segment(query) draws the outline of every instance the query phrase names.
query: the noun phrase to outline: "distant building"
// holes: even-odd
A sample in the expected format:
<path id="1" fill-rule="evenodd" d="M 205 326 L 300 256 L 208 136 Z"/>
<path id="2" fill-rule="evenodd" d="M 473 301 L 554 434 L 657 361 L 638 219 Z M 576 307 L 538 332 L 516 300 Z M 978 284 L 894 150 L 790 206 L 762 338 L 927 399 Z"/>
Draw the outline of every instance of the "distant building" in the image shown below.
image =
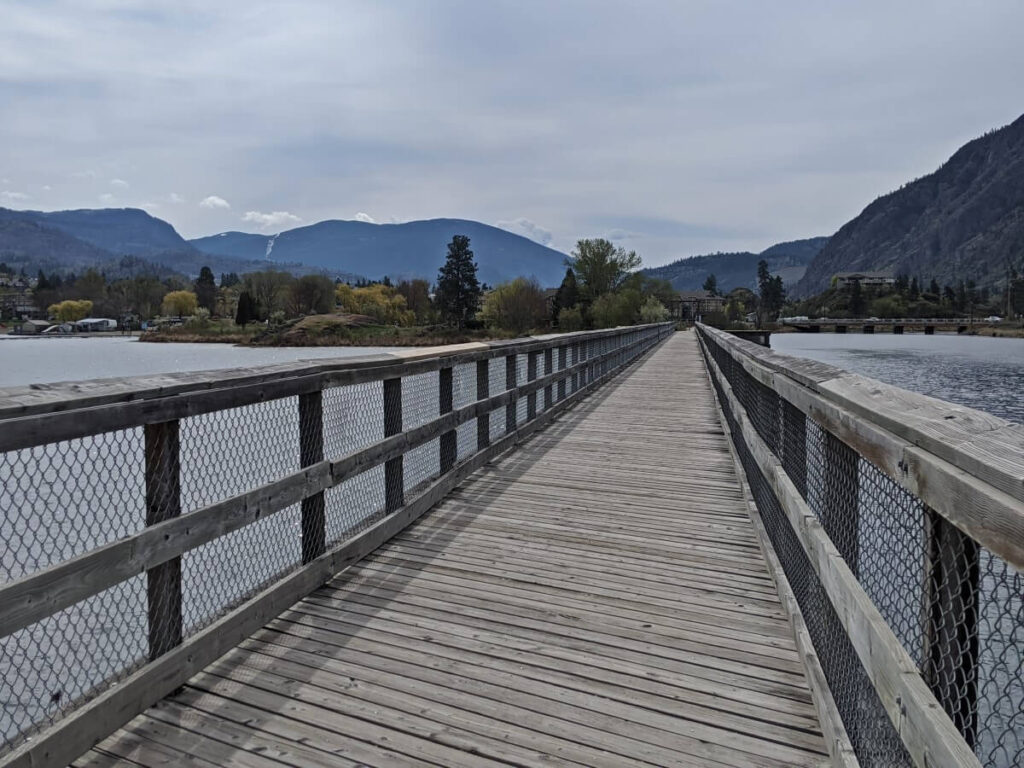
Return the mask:
<path id="1" fill-rule="evenodd" d="M 75 323 L 75 330 L 79 332 L 88 332 L 113 331 L 117 330 L 118 325 L 116 320 L 108 318 L 83 318 Z"/>
<path id="2" fill-rule="evenodd" d="M 18 329 L 18 333 L 22 334 L 31 335 L 40 334 L 54 324 L 46 320 L 29 319 L 22 321 Z"/>
<path id="3" fill-rule="evenodd" d="M 847 287 L 858 281 L 862 287 L 877 287 L 891 285 L 895 284 L 895 278 L 891 275 L 887 273 L 877 272 L 847 272 L 834 274 L 835 287 L 840 288 Z"/>
<path id="4" fill-rule="evenodd" d="M 31 293 L 24 289 L 14 286 L 0 288 L 0 319 L 14 319 L 37 318 L 42 315 L 35 303 Z"/>
<path id="5" fill-rule="evenodd" d="M 672 317 L 677 319 L 691 321 L 712 312 L 719 312 L 723 310 L 725 298 L 721 296 L 716 296 L 707 291 L 687 291 L 679 292 L 677 299 L 671 303 L 669 309 Z"/>

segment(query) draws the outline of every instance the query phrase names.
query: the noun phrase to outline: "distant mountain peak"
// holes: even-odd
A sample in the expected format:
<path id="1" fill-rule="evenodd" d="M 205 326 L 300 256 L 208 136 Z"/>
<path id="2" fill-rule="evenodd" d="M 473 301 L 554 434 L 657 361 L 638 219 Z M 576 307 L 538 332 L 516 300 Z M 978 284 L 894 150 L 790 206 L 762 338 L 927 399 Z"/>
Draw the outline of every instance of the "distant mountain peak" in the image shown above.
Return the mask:
<path id="1" fill-rule="evenodd" d="M 564 275 L 564 254 L 513 232 L 472 220 L 453 218 L 435 218 L 398 223 L 374 223 L 361 220 L 330 219 L 293 228 L 271 236 L 239 232 L 221 233 L 191 240 L 190 244 L 204 252 L 240 258 L 269 258 L 272 262 L 291 261 L 316 266 L 328 272 L 348 272 L 379 279 L 386 275 L 394 279 L 417 277 L 433 280 L 446 257 L 448 243 L 455 234 L 469 235 L 482 282 L 494 284 L 520 276 L 535 276 L 544 286 L 557 286 Z"/>

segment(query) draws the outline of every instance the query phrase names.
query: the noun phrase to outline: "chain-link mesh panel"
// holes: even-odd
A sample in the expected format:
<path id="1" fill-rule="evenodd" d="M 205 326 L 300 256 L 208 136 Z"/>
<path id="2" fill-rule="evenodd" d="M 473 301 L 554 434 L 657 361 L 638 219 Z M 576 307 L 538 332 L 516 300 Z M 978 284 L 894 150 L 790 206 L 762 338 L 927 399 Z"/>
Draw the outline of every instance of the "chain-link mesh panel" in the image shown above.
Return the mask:
<path id="1" fill-rule="evenodd" d="M 301 522 L 299 505 L 294 505 L 190 551 L 182 555 L 183 611 L 186 634 L 190 634 L 258 592 L 301 564 Z"/>
<path id="2" fill-rule="evenodd" d="M 124 678 L 146 661 L 148 651 L 146 643 L 146 575 L 139 575 L 0 639 L 0 678 L 4 681 L 0 698 L 0 751 L 14 745 L 98 693 L 109 684 Z"/>
<path id="3" fill-rule="evenodd" d="M 507 391 L 506 380 L 506 363 L 504 357 L 497 357 L 489 359 L 489 392 L 492 397 Z M 492 443 L 501 438 L 506 432 L 505 408 L 498 408 L 490 413 L 490 439 Z"/>
<path id="4" fill-rule="evenodd" d="M 471 404 L 477 400 L 476 391 L 476 363 L 470 363 L 453 366 L 453 409 L 457 410 Z M 460 425 L 457 429 L 456 443 L 457 447 L 457 460 L 461 461 L 477 451 L 477 427 L 475 419 Z"/>
<path id="5" fill-rule="evenodd" d="M 145 523 L 144 469 L 142 428 L 106 433 L 0 454 L 0 542 L 17 542 L 17 546 L 4 546 L 0 552 L 0 581 L 7 581 L 63 561 L 141 529 Z"/>
<path id="6" fill-rule="evenodd" d="M 518 354 L 516 357 L 516 366 L 517 370 L 516 379 L 517 385 L 521 385 L 527 383 L 528 379 L 528 354 Z M 521 425 L 527 421 L 527 413 L 528 399 L 526 395 L 521 395 L 517 401 L 516 414 L 516 426 Z"/>
<path id="7" fill-rule="evenodd" d="M 331 388 L 324 391 L 323 398 L 324 446 L 325 458 L 336 459 L 370 445 L 384 436 L 383 399 L 383 383 L 378 381 L 361 384 Z M 328 546 L 344 540 L 366 527 L 383 512 L 385 503 L 384 490 L 384 466 L 377 466 L 325 491 L 326 527 L 326 541 Z"/>
<path id="8" fill-rule="evenodd" d="M 439 406 L 439 372 L 431 372 L 402 378 L 402 430 L 412 429 L 436 418 L 440 415 Z M 440 447 L 438 439 L 434 439 L 406 453 L 404 457 L 404 487 L 407 491 L 430 479 L 438 476 L 440 471 Z"/>
<path id="9" fill-rule="evenodd" d="M 1024 579 L 1019 572 L 954 527 L 886 473 L 788 403 L 781 404 L 782 427 L 777 452 L 784 467 L 860 583 L 919 670 L 926 684 L 985 767 L 1005 768 L 1024 764 Z M 765 409 L 766 399 L 751 376 L 723 349 L 706 336 L 707 348 L 763 438 L 768 443 L 766 419 L 749 409 Z M 828 679 L 849 732 L 865 726 L 847 723 L 849 693 Z M 770 528 L 771 537 L 789 576 L 788 558 L 799 560 L 800 553 L 783 555 Z M 812 629 L 815 647 L 823 661 L 834 638 L 822 645 Z M 803 610 L 809 628 L 819 617 Z M 862 764 L 870 764 L 857 748 Z M 767 518 L 761 497 L 757 504 Z M 765 497 L 765 506 L 778 502 Z"/>
<path id="10" fill-rule="evenodd" d="M 976 753 L 984 765 L 999 768 L 1024 765 L 1024 576 L 996 555 L 982 548 L 979 554 L 980 575 L 978 636 L 981 640 L 978 655 L 978 704 Z"/>
<path id="11" fill-rule="evenodd" d="M 288 397 L 235 408 L 222 410 L 181 420 L 181 495 L 182 511 L 187 512 L 267 484 L 299 469 L 299 441 L 298 398 Z"/>

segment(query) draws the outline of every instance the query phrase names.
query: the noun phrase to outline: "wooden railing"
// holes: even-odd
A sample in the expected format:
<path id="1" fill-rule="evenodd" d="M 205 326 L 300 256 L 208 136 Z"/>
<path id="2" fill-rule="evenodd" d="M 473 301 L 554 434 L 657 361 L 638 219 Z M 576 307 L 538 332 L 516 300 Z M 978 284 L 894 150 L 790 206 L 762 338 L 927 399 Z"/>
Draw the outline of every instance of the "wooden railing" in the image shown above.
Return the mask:
<path id="1" fill-rule="evenodd" d="M 469 474 L 543 425 L 673 332 L 671 323 L 578 333 L 249 369 L 28 387 L 0 391 L 0 523 L 7 538 L 0 579 L 0 669 L 7 696 L 0 714 L 0 765 L 14 766 L 64 765 L 232 648 L 274 616 L 417 519 Z"/>
<path id="2" fill-rule="evenodd" d="M 811 642 L 804 652 L 811 666 L 823 670 L 815 696 L 837 765 L 985 766 L 1008 768 L 1024 760 L 1024 668 L 1021 664 L 1024 631 L 1024 427 L 981 412 L 906 391 L 820 363 L 784 356 L 706 326 L 697 326 L 709 372 L 771 546 L 782 567 L 781 590 L 794 593 L 800 627 Z"/>

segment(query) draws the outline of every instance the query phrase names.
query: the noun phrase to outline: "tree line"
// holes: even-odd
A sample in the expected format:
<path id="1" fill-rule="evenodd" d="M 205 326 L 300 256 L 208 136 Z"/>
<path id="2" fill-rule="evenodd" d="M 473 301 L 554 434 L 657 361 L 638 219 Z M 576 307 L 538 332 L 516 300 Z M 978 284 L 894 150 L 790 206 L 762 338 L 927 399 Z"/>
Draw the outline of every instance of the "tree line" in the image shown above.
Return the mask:
<path id="1" fill-rule="evenodd" d="M 395 326 L 424 326 L 445 325 L 462 329 L 490 329 L 520 333 L 550 328 L 568 331 L 665 320 L 675 293 L 668 282 L 640 274 L 641 257 L 603 239 L 580 239 L 566 265 L 566 273 L 557 291 L 545 291 L 534 277 L 519 277 L 491 288 L 480 282 L 469 237 L 457 234 L 447 246 L 447 254 L 433 285 L 424 279 L 361 281 L 352 284 L 316 274 L 297 277 L 286 271 L 270 269 L 243 274 L 223 273 L 218 277 L 205 265 L 194 281 L 146 276 L 110 280 L 93 268 L 79 275 L 47 275 L 40 271 L 33 292 L 35 303 L 57 321 L 73 321 L 89 315 L 144 321 L 160 317 L 233 320 L 239 327 L 254 323 L 278 324 L 302 316 L 337 312 L 367 317 L 377 324 Z"/>

